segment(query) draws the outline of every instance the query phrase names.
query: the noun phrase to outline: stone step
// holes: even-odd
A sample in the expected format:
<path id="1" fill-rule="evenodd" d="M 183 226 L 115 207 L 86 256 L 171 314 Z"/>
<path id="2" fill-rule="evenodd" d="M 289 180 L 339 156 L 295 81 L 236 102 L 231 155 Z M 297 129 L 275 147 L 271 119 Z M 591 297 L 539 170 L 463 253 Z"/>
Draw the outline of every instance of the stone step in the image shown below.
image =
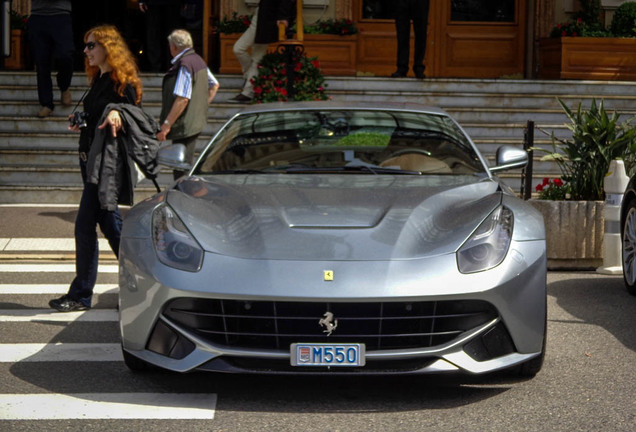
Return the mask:
<path id="1" fill-rule="evenodd" d="M 561 98 L 573 109 L 582 101 L 585 108 L 591 99 L 603 100 L 607 110 L 616 110 L 627 119 L 636 113 L 636 83 L 563 81 L 452 79 L 402 79 L 339 77 L 326 77 L 327 91 L 334 101 L 371 102 L 414 102 L 443 108 L 451 114 L 472 138 L 492 166 L 497 147 L 504 144 L 522 147 L 528 119 L 535 122 L 535 147 L 551 149 L 551 133 L 563 140 L 572 135 L 565 125 L 568 121 L 557 99 Z M 35 116 L 38 110 L 36 81 L 34 72 L 0 72 L 0 202 L 78 202 L 82 187 L 77 162 L 77 133 L 67 131 L 67 117 L 76 108 L 57 106 L 52 117 L 40 119 Z M 220 89 L 215 100 L 208 110 L 208 123 L 197 144 L 198 152 L 203 149 L 220 126 L 243 106 L 227 102 L 239 91 L 243 81 L 241 76 L 219 74 Z M 159 117 L 160 107 L 162 74 L 141 74 L 144 85 L 143 107 L 151 115 Z M 555 163 L 542 161 L 543 152 L 535 152 L 532 186 L 541 183 L 543 177 L 556 177 L 561 173 Z M 74 102 L 79 101 L 88 86 L 85 74 L 79 72 L 74 75 L 71 89 Z M 502 180 L 517 192 L 521 186 L 521 171 L 501 173 Z M 141 199 L 154 193 L 154 186 L 147 180 L 138 187 L 137 199 Z M 163 169 L 158 181 L 164 187 L 172 183 L 171 170 Z"/>

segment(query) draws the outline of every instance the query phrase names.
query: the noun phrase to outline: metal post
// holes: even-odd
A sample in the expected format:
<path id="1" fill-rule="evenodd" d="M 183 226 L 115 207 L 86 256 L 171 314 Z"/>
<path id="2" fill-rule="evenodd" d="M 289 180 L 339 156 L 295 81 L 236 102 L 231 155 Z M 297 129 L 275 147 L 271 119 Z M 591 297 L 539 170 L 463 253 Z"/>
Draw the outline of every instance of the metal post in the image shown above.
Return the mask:
<path id="1" fill-rule="evenodd" d="M 296 34 L 297 38 L 289 41 L 286 36 L 286 30 L 283 24 L 279 24 L 279 43 L 277 50 L 279 53 L 283 54 L 286 60 L 287 70 L 287 96 L 289 100 L 293 100 L 295 95 L 294 82 L 295 84 L 295 73 L 296 59 L 300 57 L 304 52 L 303 40 L 304 38 L 303 15 L 303 0 L 297 0 Z"/>
<path id="2" fill-rule="evenodd" d="M 532 149 L 534 145 L 534 121 L 528 120 L 524 134 L 524 149 L 528 154 L 528 163 L 522 171 L 521 184 L 521 195 L 524 200 L 527 200 L 531 198 L 532 189 L 533 167 L 533 151 Z"/>

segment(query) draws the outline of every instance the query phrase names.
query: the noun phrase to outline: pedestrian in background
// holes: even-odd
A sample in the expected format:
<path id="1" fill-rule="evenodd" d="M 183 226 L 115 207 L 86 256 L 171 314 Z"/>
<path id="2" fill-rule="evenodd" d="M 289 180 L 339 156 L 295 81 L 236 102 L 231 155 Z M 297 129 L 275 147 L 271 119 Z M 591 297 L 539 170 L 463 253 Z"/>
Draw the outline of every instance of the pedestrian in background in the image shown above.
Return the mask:
<path id="1" fill-rule="evenodd" d="M 390 77 L 406 77 L 409 69 L 410 49 L 410 35 L 411 21 L 413 22 L 414 42 L 413 70 L 415 77 L 421 79 L 425 78 L 425 67 L 424 62 L 426 47 L 428 18 L 429 10 L 429 0 L 396 0 L 395 7 L 395 19 L 397 38 L 397 69 Z"/>
<path id="2" fill-rule="evenodd" d="M 87 310 L 91 307 L 92 296 L 97 277 L 98 259 L 98 242 L 96 229 L 98 224 L 114 253 L 118 256 L 122 222 L 122 218 L 117 208 L 110 210 L 102 208 L 98 194 L 98 185 L 93 178 L 99 178 L 95 171 L 100 171 L 101 166 L 95 160 L 105 156 L 90 151 L 96 136 L 96 129 L 109 128 L 114 135 L 121 129 L 122 121 L 118 110 L 110 111 L 102 124 L 98 123 L 109 103 L 121 103 L 137 105 L 141 102 L 142 88 L 135 59 L 118 30 L 112 25 L 92 27 L 84 36 L 85 70 L 91 84 L 90 88 L 83 101 L 85 123 L 71 122 L 69 129 L 80 132 L 79 146 L 80 164 L 84 186 L 75 223 L 76 265 L 76 275 L 70 286 L 68 293 L 48 303 L 51 308 L 64 312 Z M 68 120 L 74 119 L 72 114 Z"/>
<path id="3" fill-rule="evenodd" d="M 162 108 L 160 116 L 161 129 L 157 136 L 158 141 L 170 139 L 173 144 L 181 144 L 185 146 L 186 162 L 192 165 L 194 161 L 194 156 L 197 138 L 202 131 L 207 121 L 208 106 L 214 98 L 219 87 L 219 83 L 207 66 L 204 60 L 194 51 L 191 34 L 187 30 L 179 29 L 172 32 L 168 37 L 169 49 L 172 56 L 172 65 L 163 78 L 162 87 Z M 175 180 L 182 176 L 186 171 L 175 170 L 173 174 Z"/>
<path id="4" fill-rule="evenodd" d="M 169 64 L 169 58 L 164 45 L 165 38 L 174 30 L 181 27 L 181 12 L 182 0 L 144 0 L 139 2 L 139 9 L 144 13 L 146 18 L 145 39 L 145 51 L 148 62 L 149 70 L 153 72 L 165 71 Z"/>
<path id="5" fill-rule="evenodd" d="M 251 81 L 257 74 L 258 65 L 265 54 L 269 44 L 279 41 L 278 25 L 283 24 L 287 29 L 293 21 L 295 13 L 295 0 L 261 0 L 252 18 L 250 25 L 233 46 L 233 50 L 240 64 L 245 82 L 241 93 L 228 101 L 235 103 L 249 103 L 253 97 L 253 85 Z"/>
<path id="6" fill-rule="evenodd" d="M 53 57 L 56 61 L 57 73 L 56 77 L 57 85 L 61 92 L 60 101 L 62 105 L 72 105 L 70 88 L 73 72 L 73 60 L 74 49 L 71 13 L 72 9 L 71 0 L 32 0 L 30 14 L 27 24 L 27 33 L 33 55 L 37 78 L 38 98 L 40 106 L 37 116 L 41 118 L 50 116 L 54 110 L 53 86 L 51 77 Z"/>

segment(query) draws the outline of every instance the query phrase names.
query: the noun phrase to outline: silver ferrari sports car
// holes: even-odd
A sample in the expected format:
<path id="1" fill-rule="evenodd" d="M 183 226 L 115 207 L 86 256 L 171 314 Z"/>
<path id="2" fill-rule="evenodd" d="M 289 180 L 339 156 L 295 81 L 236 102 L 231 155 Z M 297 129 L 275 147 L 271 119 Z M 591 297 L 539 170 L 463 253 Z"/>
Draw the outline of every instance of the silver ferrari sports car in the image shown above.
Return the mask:
<path id="1" fill-rule="evenodd" d="M 132 207 L 125 218 L 120 249 L 119 304 L 123 354 L 127 365 L 134 370 L 156 367 L 182 372 L 200 370 L 220 372 L 290 374 L 401 374 L 450 372 L 480 374 L 506 369 L 531 377 L 540 370 L 546 348 L 546 247 L 543 217 L 495 176 L 496 172 L 525 166 L 528 157 L 525 151 L 509 146 L 500 147 L 491 167 L 456 121 L 439 109 L 410 104 L 378 105 L 313 102 L 256 105 L 235 114 L 216 134 L 186 175 L 166 190 Z M 167 166 L 185 168 L 182 147 L 174 146 L 162 149 L 159 160 Z"/>

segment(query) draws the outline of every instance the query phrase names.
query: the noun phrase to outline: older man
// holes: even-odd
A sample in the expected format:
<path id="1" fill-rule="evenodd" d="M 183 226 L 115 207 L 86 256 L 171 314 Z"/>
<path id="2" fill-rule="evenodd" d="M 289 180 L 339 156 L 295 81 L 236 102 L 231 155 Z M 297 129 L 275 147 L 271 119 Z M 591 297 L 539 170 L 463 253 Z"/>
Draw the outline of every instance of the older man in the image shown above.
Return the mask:
<path id="1" fill-rule="evenodd" d="M 194 52 L 192 38 L 189 32 L 179 29 L 172 32 L 168 37 L 169 47 L 172 58 L 172 66 L 164 76 L 162 86 L 162 109 L 160 117 L 161 129 L 157 136 L 158 141 L 170 139 L 173 144 L 184 144 L 186 151 L 186 161 L 191 165 L 194 161 L 194 155 L 197 138 L 202 131 L 207 121 L 207 108 L 214 98 L 219 87 L 219 83 L 211 72 L 202 58 Z M 173 174 L 175 180 L 183 175 L 184 171 L 175 170 Z"/>

